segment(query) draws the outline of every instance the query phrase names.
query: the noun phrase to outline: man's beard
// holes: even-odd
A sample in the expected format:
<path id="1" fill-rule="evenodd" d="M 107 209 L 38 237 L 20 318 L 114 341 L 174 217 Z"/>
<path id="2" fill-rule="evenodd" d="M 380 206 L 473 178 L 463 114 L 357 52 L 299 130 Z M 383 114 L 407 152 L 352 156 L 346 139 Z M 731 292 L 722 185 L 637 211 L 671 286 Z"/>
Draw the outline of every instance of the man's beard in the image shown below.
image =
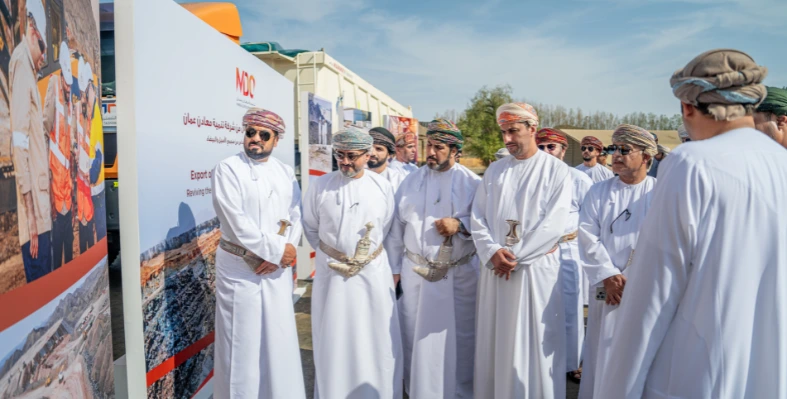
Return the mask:
<path id="1" fill-rule="evenodd" d="M 369 161 L 367 162 L 367 166 L 371 169 L 375 169 L 380 167 L 387 163 L 387 159 L 380 160 L 376 157 L 371 157 Z M 377 162 L 374 161 L 376 160 Z"/>
<path id="2" fill-rule="evenodd" d="M 587 162 L 588 162 L 593 158 L 592 156 L 588 156 L 588 157 L 583 156 L 583 160 Z"/>
<path id="3" fill-rule="evenodd" d="M 262 146 L 258 147 L 261 149 L 260 150 L 259 152 L 255 152 L 248 147 L 249 146 L 244 146 L 244 150 L 247 156 L 252 159 L 255 160 L 262 160 L 267 158 L 271 155 L 272 151 L 265 151 Z"/>
<path id="4" fill-rule="evenodd" d="M 434 164 L 428 163 L 427 164 L 430 169 L 434 171 L 443 171 L 447 169 L 450 162 L 450 160 L 448 159 L 441 163 L 438 163 L 436 159 L 432 158 L 435 162 Z"/>
<path id="5" fill-rule="evenodd" d="M 342 169 L 340 169 L 342 175 L 348 178 L 353 178 L 358 175 L 361 171 L 361 170 L 356 169 L 355 166 L 350 166 L 348 170 L 346 171 Z"/>

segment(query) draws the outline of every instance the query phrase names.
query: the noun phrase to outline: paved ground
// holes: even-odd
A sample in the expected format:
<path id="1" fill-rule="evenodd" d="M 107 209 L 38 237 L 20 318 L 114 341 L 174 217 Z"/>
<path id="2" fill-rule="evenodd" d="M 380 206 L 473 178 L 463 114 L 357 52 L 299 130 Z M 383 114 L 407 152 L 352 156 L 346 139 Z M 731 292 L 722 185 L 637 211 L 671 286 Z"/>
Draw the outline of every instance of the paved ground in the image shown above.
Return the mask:
<path id="1" fill-rule="evenodd" d="M 314 384 L 314 369 L 311 327 L 311 283 L 300 282 L 299 286 L 306 287 L 306 293 L 295 305 L 295 315 L 300 345 L 307 399 L 313 398 Z M 113 339 L 113 348 L 114 360 L 125 354 L 123 323 L 120 260 L 110 265 L 109 273 L 110 281 L 110 293 Z M 567 399 L 577 398 L 579 385 L 567 380 Z M 587 309 L 584 314 L 587 318 Z"/>
<path id="2" fill-rule="evenodd" d="M 309 399 L 313 399 L 314 373 L 313 352 L 311 333 L 311 283 L 300 282 L 300 286 L 305 286 L 307 289 L 303 297 L 295 304 L 296 320 L 299 338 L 303 366 L 307 397 Z M 575 399 L 578 395 L 579 385 L 567 379 L 566 384 L 567 399 Z M 587 309 L 585 315 L 587 318 Z"/>

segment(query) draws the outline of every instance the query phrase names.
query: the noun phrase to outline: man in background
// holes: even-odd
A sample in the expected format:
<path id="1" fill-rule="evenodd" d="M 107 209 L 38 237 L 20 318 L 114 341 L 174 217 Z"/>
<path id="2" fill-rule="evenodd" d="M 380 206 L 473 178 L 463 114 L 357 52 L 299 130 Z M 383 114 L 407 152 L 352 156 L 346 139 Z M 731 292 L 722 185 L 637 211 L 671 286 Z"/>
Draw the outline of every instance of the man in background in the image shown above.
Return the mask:
<path id="1" fill-rule="evenodd" d="M 379 174 L 391 183 L 395 194 L 407 174 L 402 170 L 389 165 L 388 160 L 395 152 L 395 140 L 393 134 L 383 127 L 375 127 L 370 130 L 370 134 L 374 140 L 373 145 L 370 151 L 370 158 L 367 164 L 369 169 Z"/>
<path id="2" fill-rule="evenodd" d="M 582 139 L 580 149 L 582 153 L 583 163 L 575 167 L 577 169 L 586 173 L 594 183 L 597 183 L 608 179 L 614 177 L 613 172 L 606 167 L 598 163 L 598 156 L 603 152 L 603 144 L 599 139 L 593 136 L 587 136 Z"/>
<path id="3" fill-rule="evenodd" d="M 767 134 L 783 146 L 787 147 L 787 88 L 767 87 L 768 94 L 764 102 L 758 108 L 754 116 L 755 124 L 757 129 Z"/>
<path id="4" fill-rule="evenodd" d="M 400 169 L 408 174 L 418 169 L 416 164 L 417 140 L 415 133 L 402 133 L 396 139 L 396 158 L 391 162 L 391 166 Z"/>

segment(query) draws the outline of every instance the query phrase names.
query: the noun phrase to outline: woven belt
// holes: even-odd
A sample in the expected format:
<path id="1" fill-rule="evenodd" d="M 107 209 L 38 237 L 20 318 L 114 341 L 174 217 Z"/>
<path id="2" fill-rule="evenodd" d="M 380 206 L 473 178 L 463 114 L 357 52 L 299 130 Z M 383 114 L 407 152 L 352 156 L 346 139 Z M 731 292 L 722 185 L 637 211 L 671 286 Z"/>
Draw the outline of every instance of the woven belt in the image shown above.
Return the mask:
<path id="1" fill-rule="evenodd" d="M 578 234 L 578 230 L 563 236 L 559 239 L 558 243 L 563 243 L 572 241 L 576 239 L 577 239 Z"/>
<path id="2" fill-rule="evenodd" d="M 224 251 L 242 258 L 252 270 L 256 271 L 256 270 L 265 260 L 261 258 L 252 252 L 243 247 L 233 243 L 221 237 L 219 245 Z M 278 265 L 283 268 L 285 268 L 288 266 L 284 266 Z"/>
<path id="3" fill-rule="evenodd" d="M 349 258 L 343 253 L 328 245 L 321 241 L 320 240 L 319 245 L 320 250 L 330 257 L 338 261 L 347 266 L 347 270 L 340 270 L 335 267 L 335 262 L 329 262 L 329 267 L 341 273 L 347 277 L 351 277 L 358 274 L 363 268 L 377 258 L 381 254 L 384 249 L 384 245 L 380 245 L 370 256 L 361 261 L 358 261 L 353 258 Z"/>
<path id="4" fill-rule="evenodd" d="M 410 251 L 409 249 L 405 249 L 407 258 L 411 261 L 421 266 L 426 266 L 434 268 L 443 269 L 451 268 L 460 265 L 462 265 L 469 262 L 476 253 L 476 251 L 466 255 L 456 261 L 452 261 L 445 264 L 441 262 L 433 262 L 428 260 L 420 255 Z"/>

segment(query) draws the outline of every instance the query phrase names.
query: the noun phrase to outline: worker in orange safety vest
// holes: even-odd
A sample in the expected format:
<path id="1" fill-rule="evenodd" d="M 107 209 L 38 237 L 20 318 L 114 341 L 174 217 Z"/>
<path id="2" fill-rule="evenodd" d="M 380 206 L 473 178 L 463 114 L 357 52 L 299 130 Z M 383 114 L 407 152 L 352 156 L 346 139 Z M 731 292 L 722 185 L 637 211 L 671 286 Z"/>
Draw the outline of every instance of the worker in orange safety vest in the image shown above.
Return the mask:
<path id="1" fill-rule="evenodd" d="M 75 167 L 73 154 L 75 142 L 76 122 L 74 104 L 71 97 L 71 85 L 73 81 L 70 50 L 65 42 L 60 44 L 59 61 L 61 69 L 59 76 L 53 75 L 49 80 L 44 108 L 44 129 L 49 132 L 49 163 L 51 175 L 51 192 L 53 215 L 52 244 L 53 266 L 57 268 L 73 259 L 73 253 L 74 231 L 72 209 L 74 181 L 72 177 L 72 168 Z"/>

